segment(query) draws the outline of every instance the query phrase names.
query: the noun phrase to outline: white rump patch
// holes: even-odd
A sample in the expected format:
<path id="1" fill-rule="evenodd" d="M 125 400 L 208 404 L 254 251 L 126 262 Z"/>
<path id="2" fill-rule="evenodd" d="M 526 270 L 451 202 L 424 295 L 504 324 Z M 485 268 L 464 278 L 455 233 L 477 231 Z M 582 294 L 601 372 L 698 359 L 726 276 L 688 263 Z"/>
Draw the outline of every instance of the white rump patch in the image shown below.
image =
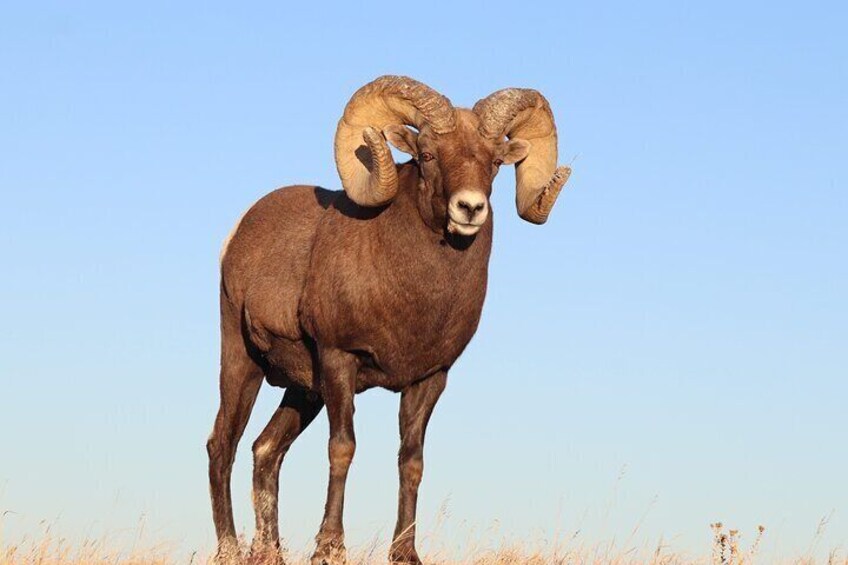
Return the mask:
<path id="1" fill-rule="evenodd" d="M 222 248 L 219 255 L 219 265 L 222 265 L 223 261 L 225 257 L 229 246 L 241 223 L 248 212 L 255 206 L 256 202 L 255 202 L 241 214 L 233 228 L 230 231 L 224 240 Z"/>

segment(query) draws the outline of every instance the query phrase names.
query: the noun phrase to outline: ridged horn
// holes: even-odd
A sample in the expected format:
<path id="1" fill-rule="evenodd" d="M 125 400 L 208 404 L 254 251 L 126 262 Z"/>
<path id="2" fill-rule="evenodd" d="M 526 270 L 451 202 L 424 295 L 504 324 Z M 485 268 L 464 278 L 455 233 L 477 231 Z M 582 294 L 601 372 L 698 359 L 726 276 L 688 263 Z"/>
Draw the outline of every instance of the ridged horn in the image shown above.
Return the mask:
<path id="1" fill-rule="evenodd" d="M 382 76 L 360 88 L 350 99 L 338 124 L 334 142 L 336 166 L 344 189 L 350 199 L 362 206 L 381 206 L 391 201 L 397 192 L 398 182 L 395 164 L 382 131 L 388 125 L 408 125 L 420 129 L 426 123 L 437 133 L 447 133 L 456 127 L 455 111 L 449 99 L 427 86 L 411 78 L 400 76 Z"/>
<path id="2" fill-rule="evenodd" d="M 490 139 L 509 138 L 520 138 L 530 142 L 531 148 L 526 158 L 515 165 L 516 175 L 516 207 L 521 218 L 535 224 L 544 224 L 562 188 L 571 174 L 571 168 L 563 166 L 557 167 L 557 135 L 555 122 L 548 102 L 538 91 L 531 89 L 508 88 L 493 93 L 475 104 L 473 110 L 481 118 L 480 133 Z"/>

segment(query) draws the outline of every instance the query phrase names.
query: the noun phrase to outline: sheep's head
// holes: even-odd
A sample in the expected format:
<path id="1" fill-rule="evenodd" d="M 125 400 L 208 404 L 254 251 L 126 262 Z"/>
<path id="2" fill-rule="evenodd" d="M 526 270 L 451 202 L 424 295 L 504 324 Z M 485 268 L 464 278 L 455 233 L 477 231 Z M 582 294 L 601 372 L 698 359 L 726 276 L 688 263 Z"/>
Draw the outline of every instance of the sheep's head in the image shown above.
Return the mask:
<path id="1" fill-rule="evenodd" d="M 420 172 L 421 197 L 431 206 L 434 219 L 439 228 L 446 228 L 449 233 L 465 236 L 475 235 L 485 223 L 489 215 L 489 200 L 493 180 L 501 165 L 514 163 L 526 157 L 529 149 L 529 143 L 519 139 L 508 141 L 485 138 L 480 132 L 480 116 L 469 110 L 457 109 L 455 113 L 456 126 L 453 130 L 439 134 L 425 123 L 417 133 L 405 126 L 389 125 L 383 131 L 388 141 L 402 151 L 410 154 L 416 162 Z"/>
<path id="2" fill-rule="evenodd" d="M 507 89 L 499 91 L 478 102 L 473 110 L 455 109 L 447 98 L 421 83 L 405 77 L 386 76 L 379 78 L 363 87 L 351 98 L 337 129 L 335 145 L 337 167 L 344 187 L 350 199 L 362 206 L 384 206 L 393 199 L 398 189 L 397 172 L 386 140 L 413 157 L 418 165 L 423 185 L 432 200 L 435 215 L 449 232 L 461 235 L 473 235 L 482 227 L 488 216 L 492 182 L 501 164 L 516 164 L 516 200 L 519 216 L 532 223 L 544 223 L 570 173 L 567 167 L 556 167 L 557 141 L 555 124 L 547 101 L 537 91 L 526 89 Z"/>

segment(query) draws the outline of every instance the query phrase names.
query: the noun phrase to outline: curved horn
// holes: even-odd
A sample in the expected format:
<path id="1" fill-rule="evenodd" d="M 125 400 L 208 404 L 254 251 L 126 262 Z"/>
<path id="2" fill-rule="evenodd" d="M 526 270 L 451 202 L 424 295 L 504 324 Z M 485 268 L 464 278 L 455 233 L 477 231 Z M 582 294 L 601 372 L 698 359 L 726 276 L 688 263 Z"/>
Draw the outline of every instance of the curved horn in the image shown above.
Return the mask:
<path id="1" fill-rule="evenodd" d="M 455 113 L 453 107 L 448 99 L 429 87 L 408 77 L 396 76 L 383 76 L 363 86 L 351 97 L 338 124 L 335 139 L 335 158 L 338 172 L 344 189 L 350 199 L 362 206 L 379 206 L 390 202 L 397 192 L 398 182 L 396 168 L 390 151 L 382 132 L 385 126 L 403 124 L 420 129 L 426 123 L 437 133 L 445 133 L 455 129 Z"/>
<path id="2" fill-rule="evenodd" d="M 472 110 L 481 117 L 480 133 L 489 138 L 519 138 L 529 141 L 531 145 L 530 151 L 526 158 L 516 164 L 516 204 L 519 216 L 530 223 L 544 224 L 561 190 L 571 173 L 571 169 L 565 166 L 557 167 L 557 136 L 555 122 L 548 102 L 538 91 L 530 89 L 508 88 L 496 92 L 477 102 Z"/>

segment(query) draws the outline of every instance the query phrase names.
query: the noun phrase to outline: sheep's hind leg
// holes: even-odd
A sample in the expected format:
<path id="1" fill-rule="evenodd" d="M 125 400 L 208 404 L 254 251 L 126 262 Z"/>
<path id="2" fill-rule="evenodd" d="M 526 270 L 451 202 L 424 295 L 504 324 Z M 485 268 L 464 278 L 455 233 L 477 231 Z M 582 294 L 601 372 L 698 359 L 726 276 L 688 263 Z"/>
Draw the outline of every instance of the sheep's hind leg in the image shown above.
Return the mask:
<path id="1" fill-rule="evenodd" d="M 208 443 L 210 493 L 215 527 L 218 540 L 218 550 L 214 561 L 219 564 L 239 563 L 241 559 L 233 519 L 230 481 L 237 445 L 243 433 L 262 382 L 263 372 L 249 355 L 239 327 L 238 317 L 222 307 L 222 345 L 220 383 L 220 405 Z"/>
<path id="2" fill-rule="evenodd" d="M 426 379 L 415 383 L 403 390 L 399 414 L 401 445 L 398 456 L 400 482 L 397 523 L 390 552 L 390 560 L 392 564 L 418 565 L 422 563 L 415 548 L 416 514 L 418 491 L 423 472 L 423 448 L 426 428 L 434 408 L 446 385 L 447 372 L 440 372 Z"/>
<path id="3" fill-rule="evenodd" d="M 263 431 L 253 445 L 254 462 L 253 481 L 253 495 L 256 520 L 256 531 L 251 550 L 251 561 L 265 565 L 283 563 L 280 548 L 278 520 L 278 505 L 279 475 L 282 462 L 290 446 L 314 419 L 323 407 L 323 401 L 315 394 L 299 388 L 291 387 L 286 390 L 280 405 Z"/>
<path id="4" fill-rule="evenodd" d="M 329 419 L 330 435 L 328 448 L 330 465 L 330 475 L 324 516 L 319 533 L 316 538 L 317 548 L 311 559 L 312 565 L 342 565 L 346 563 L 346 555 L 342 520 L 346 479 L 355 451 L 355 438 L 353 425 L 355 382 L 357 371 L 356 358 L 351 354 L 340 350 L 322 348 L 319 353 L 321 388 Z"/>

